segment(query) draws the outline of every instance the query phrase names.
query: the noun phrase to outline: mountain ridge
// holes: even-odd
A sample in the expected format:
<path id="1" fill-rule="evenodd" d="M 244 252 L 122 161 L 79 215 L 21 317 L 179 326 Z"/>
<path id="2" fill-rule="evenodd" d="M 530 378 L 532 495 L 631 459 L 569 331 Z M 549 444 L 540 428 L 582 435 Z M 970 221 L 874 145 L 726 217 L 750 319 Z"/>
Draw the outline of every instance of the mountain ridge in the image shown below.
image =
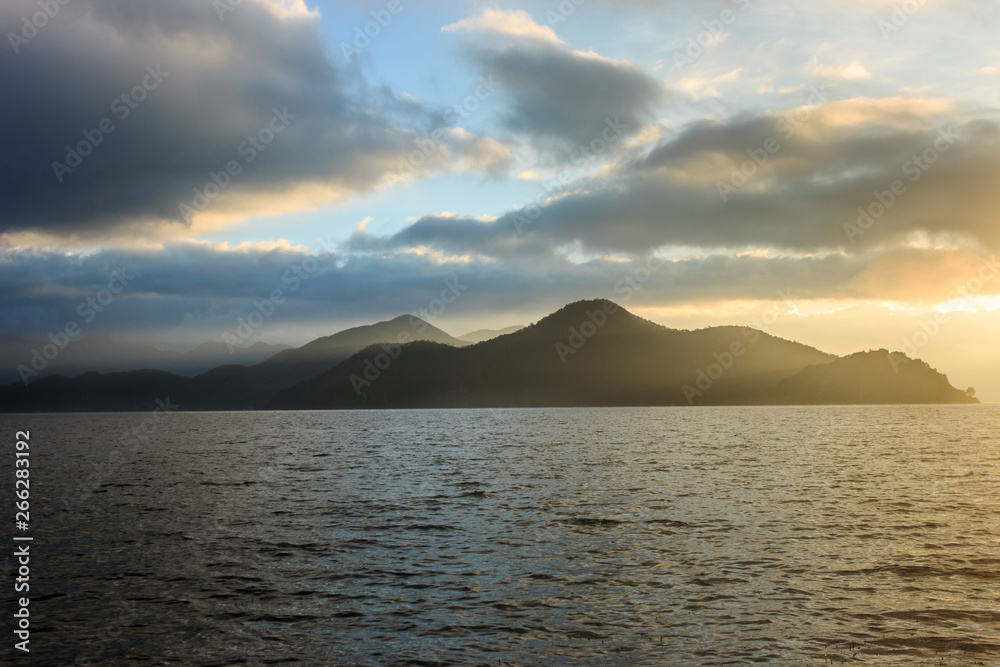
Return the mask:
<path id="1" fill-rule="evenodd" d="M 137 410 L 168 397 L 183 410 L 564 406 L 806 404 L 841 402 L 928 403 L 932 402 L 975 403 L 976 398 L 951 386 L 946 377 L 921 361 L 884 350 L 839 357 L 747 327 L 727 326 L 693 330 L 672 329 L 642 318 L 603 298 L 571 303 L 522 329 L 474 344 L 453 337 L 414 316 L 403 316 L 319 338 L 303 347 L 283 351 L 254 366 L 223 365 L 190 379 L 153 369 L 72 377 L 56 376 L 0 388 L 3 411 Z"/>
<path id="2" fill-rule="evenodd" d="M 838 361 L 836 356 L 746 327 L 716 327 L 692 331 L 671 329 L 636 316 L 604 298 L 571 303 L 517 332 L 460 349 L 427 344 L 404 346 L 393 354 L 383 349 L 367 348 L 336 367 L 276 394 L 266 407 L 276 409 L 389 408 L 640 405 L 708 405 L 814 403 L 824 401 L 806 395 L 797 401 L 792 384 L 780 390 L 778 384 L 812 367 L 821 368 Z M 975 402 L 948 385 L 952 391 L 927 394 L 948 402 Z M 870 369 L 878 377 L 892 371 L 888 364 L 883 369 Z M 890 394 L 884 400 L 895 402 Z"/>
<path id="3" fill-rule="evenodd" d="M 501 336 L 517 332 L 525 327 L 522 325 L 514 325 L 497 330 L 485 329 L 480 329 L 457 337 L 461 340 L 465 341 L 470 344 L 475 344 Z"/>

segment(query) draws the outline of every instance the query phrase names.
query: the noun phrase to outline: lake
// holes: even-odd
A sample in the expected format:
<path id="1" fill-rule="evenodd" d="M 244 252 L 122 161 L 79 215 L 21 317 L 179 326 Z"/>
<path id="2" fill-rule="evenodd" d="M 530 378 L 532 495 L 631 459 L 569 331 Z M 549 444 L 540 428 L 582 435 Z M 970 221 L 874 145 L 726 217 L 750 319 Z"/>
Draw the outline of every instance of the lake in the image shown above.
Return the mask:
<path id="1" fill-rule="evenodd" d="M 0 415 L 8 443 L 2 471 L 7 507 L 13 512 L 10 488 L 15 430 L 31 431 L 31 659 L 12 660 L 13 647 L 4 649 L 4 664 L 365 665 L 667 665 L 776 664 L 957 665 L 1000 664 L 1000 406 L 967 406 L 536 409 L 408 411 Z M 11 556 L 1 563 L 12 581 Z"/>

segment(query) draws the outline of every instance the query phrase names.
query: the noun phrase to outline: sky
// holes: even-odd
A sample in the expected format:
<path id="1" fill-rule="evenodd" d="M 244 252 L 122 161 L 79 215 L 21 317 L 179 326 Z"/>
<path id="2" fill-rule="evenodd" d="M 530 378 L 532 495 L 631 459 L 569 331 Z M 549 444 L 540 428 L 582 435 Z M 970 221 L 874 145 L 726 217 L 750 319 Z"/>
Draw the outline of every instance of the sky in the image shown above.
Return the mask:
<path id="1" fill-rule="evenodd" d="M 987 0 L 678 0 L 477 2 L 416 0 L 6 0 L 0 7 L 0 117 L 0 310 L 4 336 L 43 339 L 75 325 L 83 335 L 150 341 L 164 347 L 190 347 L 235 331 L 258 311 L 245 341 L 298 344 L 342 329 L 413 312 L 453 334 L 532 322 L 574 300 L 607 297 L 643 317 L 676 329 L 740 323 L 839 354 L 884 347 L 924 359 L 961 388 L 974 385 L 983 401 L 1000 402 L 1000 223 L 1000 49 L 996 40 L 1000 6 Z"/>

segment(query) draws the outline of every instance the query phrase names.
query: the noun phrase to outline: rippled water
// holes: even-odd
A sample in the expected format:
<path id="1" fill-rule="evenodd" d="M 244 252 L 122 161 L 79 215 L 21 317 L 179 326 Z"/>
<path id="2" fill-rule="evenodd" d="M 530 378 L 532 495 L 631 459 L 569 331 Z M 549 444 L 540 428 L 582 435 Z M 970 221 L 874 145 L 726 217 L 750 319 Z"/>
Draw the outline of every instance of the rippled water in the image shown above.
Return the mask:
<path id="1" fill-rule="evenodd" d="M 254 413 L 175 413 L 157 420 L 138 414 L 2 416 L 4 433 L 32 429 L 32 660 L 37 664 L 470 664 L 821 665 L 832 660 L 871 665 L 1000 665 L 1000 406 L 924 406 Z M 137 448 L 119 438 L 138 426 L 150 434 Z M 7 454 L 2 473 L 7 496 L 11 473 Z"/>

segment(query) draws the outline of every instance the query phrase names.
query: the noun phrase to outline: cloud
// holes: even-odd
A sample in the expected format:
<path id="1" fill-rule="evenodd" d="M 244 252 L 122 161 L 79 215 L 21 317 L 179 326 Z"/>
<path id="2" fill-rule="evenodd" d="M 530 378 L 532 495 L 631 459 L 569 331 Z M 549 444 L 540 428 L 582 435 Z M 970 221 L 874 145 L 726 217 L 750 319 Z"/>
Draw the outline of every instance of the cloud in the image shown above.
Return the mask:
<path id="1" fill-rule="evenodd" d="M 575 264 L 553 254 L 545 258 L 496 261 L 474 254 L 454 254 L 415 245 L 403 251 L 353 255 L 327 250 L 311 250 L 282 241 L 226 247 L 204 243 L 180 243 L 154 251 L 0 251 L 0 279 L 7 288 L 0 298 L 0 316 L 12 326 L 4 328 L 7 336 L 43 336 L 81 318 L 77 305 L 106 287 L 112 270 L 125 266 L 135 276 L 126 289 L 83 330 L 87 336 L 143 333 L 175 339 L 217 339 L 260 301 L 279 288 L 287 299 L 259 333 L 259 340 L 280 340 L 287 331 L 309 327 L 317 335 L 334 332 L 343 322 L 382 319 L 422 309 L 441 292 L 445 279 L 457 279 L 468 288 L 449 310 L 449 316 L 487 314 L 500 310 L 541 314 L 577 299 L 601 296 L 641 304 L 675 303 L 706 298 L 773 298 L 775 289 L 795 284 L 801 296 L 828 294 L 864 266 L 843 256 L 769 258 L 762 255 L 710 255 L 664 260 L 641 290 L 628 297 L 623 280 L 645 265 L 643 259 L 608 257 Z"/>
<path id="2" fill-rule="evenodd" d="M 550 27 L 537 24 L 525 10 L 507 11 L 496 9 L 486 9 L 483 14 L 477 17 L 463 19 L 455 23 L 443 27 L 441 31 L 448 32 L 468 31 L 481 32 L 486 32 L 513 37 L 523 38 L 555 44 L 563 44 Z"/>
<path id="3" fill-rule="evenodd" d="M 909 247 L 895 249 L 881 254 L 844 286 L 859 298 L 874 298 L 912 303 L 937 304 L 955 296 L 956 289 L 986 275 L 994 276 L 1000 270 L 995 258 L 991 261 L 976 253 L 962 249 L 934 248 L 914 248 Z M 984 288 L 976 293 L 988 295 L 1000 293 L 1000 281 L 992 279 L 986 282 L 978 282 Z"/>
<path id="4" fill-rule="evenodd" d="M 706 97 L 718 97 L 719 93 L 715 86 L 718 85 L 732 83 L 739 80 L 741 72 L 741 68 L 737 68 L 726 73 L 713 77 L 707 77 L 689 76 L 685 77 L 676 85 L 677 89 L 690 95 L 696 100 Z"/>
<path id="5" fill-rule="evenodd" d="M 980 272 L 984 261 L 967 251 L 942 249 L 902 249 L 885 252 L 798 254 L 758 250 L 749 252 L 701 251 L 658 253 L 655 263 L 646 256 L 607 255 L 571 261 L 572 250 L 535 257 L 516 256 L 499 260 L 472 253 L 455 253 L 416 244 L 399 251 L 347 252 L 335 249 L 306 248 L 282 240 L 231 245 L 185 242 L 150 251 L 99 250 L 86 252 L 0 250 L 0 280 L 5 286 L 0 305 L 6 336 L 41 337 L 64 328 L 69 320 L 81 324 L 85 337 L 116 335 L 196 343 L 218 339 L 277 289 L 285 298 L 253 340 L 300 342 L 350 326 L 420 311 L 438 296 L 447 279 L 463 285 L 462 297 L 449 306 L 443 326 L 452 319 L 492 317 L 498 312 L 517 314 L 522 320 L 536 317 L 581 298 L 607 297 L 631 309 L 689 309 L 711 304 L 775 300 L 779 292 L 792 294 L 797 303 L 829 301 L 842 308 L 856 299 L 929 303 L 925 286 L 933 297 L 945 294 L 933 282 L 952 288 Z M 124 267 L 135 278 L 94 320 L 84 323 L 78 306 L 106 287 L 114 270 Z M 991 284 L 978 294 L 995 294 L 1000 285 Z"/>
<path id="6" fill-rule="evenodd" d="M 972 118 L 945 123 L 941 114 L 951 107 L 940 101 L 858 99 L 803 107 L 784 114 L 771 113 L 720 121 L 697 121 L 650 146 L 646 151 L 612 166 L 606 177 L 543 185 L 536 200 L 486 222 L 463 217 L 426 216 L 389 238 L 366 238 L 365 248 L 437 247 L 452 253 L 478 252 L 491 256 L 542 256 L 560 246 L 577 243 L 596 255 L 619 252 L 638 253 L 673 246 L 741 249 L 763 247 L 809 252 L 841 249 L 852 252 L 877 246 L 905 243 L 917 232 L 1000 249 L 1000 230 L 993 223 L 1000 211 L 994 188 L 1000 172 L 1000 126 L 993 120 Z"/>
<path id="7" fill-rule="evenodd" d="M 425 133 L 432 111 L 380 89 L 373 89 L 354 71 L 331 65 L 319 34 L 319 16 L 298 0 L 246 0 L 220 19 L 211 3 L 196 0 L 73 0 L 33 39 L 15 49 L 0 49 L 0 85 L 6 101 L 0 108 L 0 121 L 7 137 L 0 159 L 0 231 L 10 235 L 34 233 L 92 243 L 107 243 L 109 234 L 155 237 L 207 232 L 251 215 L 264 216 L 324 206 L 383 186 L 398 173 Z M 405 171 L 406 179 L 453 169 L 496 170 L 504 158 L 495 142 L 451 134 L 442 142 L 445 149 Z M 20 32 L 22 18 L 38 10 L 34 0 L 11 0 L 0 5 L 0 33 Z"/>
<path id="8" fill-rule="evenodd" d="M 513 153 L 510 147 L 494 139 L 475 135 L 462 128 L 448 128 L 445 133 L 446 140 L 451 148 L 449 155 L 449 159 L 459 166 L 463 171 L 480 172 L 493 175 L 499 175 L 507 168 L 512 165 L 514 160 Z"/>
<path id="9" fill-rule="evenodd" d="M 832 79 L 846 81 L 860 81 L 872 79 L 872 73 L 860 63 L 856 62 L 840 67 L 827 66 L 819 63 L 818 58 L 814 57 L 808 68 L 808 72 L 815 76 L 826 79 Z"/>
<path id="10" fill-rule="evenodd" d="M 825 132 L 830 129 L 867 126 L 872 127 L 882 126 L 915 130 L 928 127 L 928 123 L 936 119 L 943 119 L 956 111 L 954 101 L 946 98 L 934 97 L 901 97 L 879 98 L 858 97 L 842 100 L 831 101 L 825 104 L 808 109 L 810 120 L 814 119 L 818 122 L 809 124 L 803 129 L 807 131 Z M 802 108 L 791 110 L 791 114 L 806 113 Z"/>
<path id="11" fill-rule="evenodd" d="M 355 234 L 365 234 L 367 226 L 373 219 L 371 216 L 367 216 L 361 220 L 357 226 L 354 231 Z"/>
<path id="12" fill-rule="evenodd" d="M 453 24 L 469 31 L 503 33 L 503 40 L 478 39 L 466 45 L 473 59 L 483 71 L 504 81 L 499 93 L 509 101 L 509 108 L 502 116 L 503 126 L 509 131 L 527 138 L 540 150 L 559 159 L 568 159 L 573 151 L 599 137 L 609 121 L 616 119 L 631 134 L 653 119 L 656 106 L 666 98 L 666 91 L 660 83 L 633 64 L 603 57 L 595 53 L 572 50 L 556 39 L 539 37 L 551 33 L 551 29 L 535 24 L 527 13 L 489 10 L 483 16 Z"/>

